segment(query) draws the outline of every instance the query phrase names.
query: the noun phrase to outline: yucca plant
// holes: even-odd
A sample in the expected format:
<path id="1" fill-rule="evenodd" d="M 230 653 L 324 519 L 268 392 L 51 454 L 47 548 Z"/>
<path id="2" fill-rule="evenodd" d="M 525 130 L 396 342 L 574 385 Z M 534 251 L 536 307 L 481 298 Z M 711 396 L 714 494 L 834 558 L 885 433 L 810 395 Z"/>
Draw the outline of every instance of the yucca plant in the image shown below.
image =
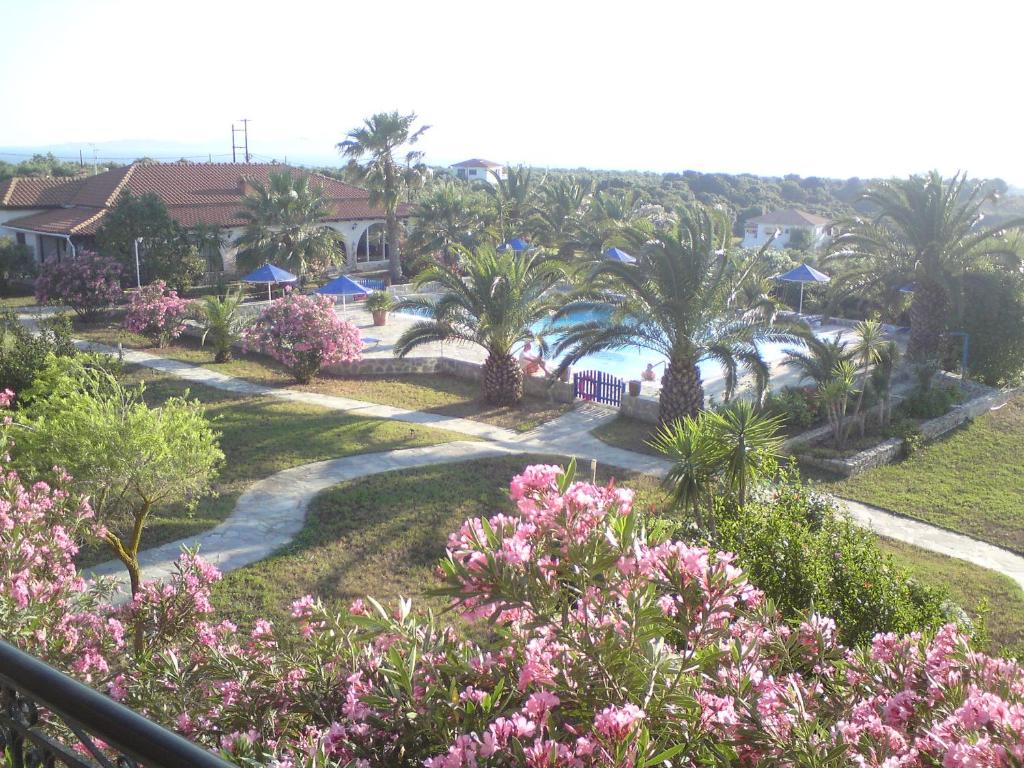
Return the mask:
<path id="1" fill-rule="evenodd" d="M 197 303 L 200 319 L 204 327 L 201 343 L 204 347 L 208 339 L 214 350 L 214 361 L 223 364 L 231 359 L 233 345 L 239 341 L 248 323 L 240 309 L 242 302 L 241 290 L 227 294 L 222 298 L 215 296 L 205 296 Z"/>
<path id="2" fill-rule="evenodd" d="M 429 268 L 416 277 L 416 287 L 435 282 L 442 294 L 439 299 L 411 298 L 398 302 L 396 309 L 411 309 L 430 318 L 416 323 L 405 331 L 395 344 L 395 354 L 402 357 L 421 344 L 452 341 L 476 344 L 487 351 L 482 381 L 483 398 L 488 402 L 503 405 L 519 403 L 523 394 L 523 372 L 512 353 L 515 346 L 526 341 L 539 341 L 543 352 L 544 340 L 537 340 L 531 327 L 545 318 L 561 303 L 556 287 L 567 275 L 567 266 L 535 251 L 517 253 L 511 250 L 499 252 L 489 245 L 464 254 L 464 278 L 441 266 Z"/>
<path id="3" fill-rule="evenodd" d="M 832 338 L 811 336 L 804 340 L 804 349 L 786 349 L 784 364 L 798 370 L 800 374 L 800 381 L 811 380 L 818 386 L 832 378 L 834 369 L 839 362 L 852 359 L 854 353 L 848 348 L 848 344 L 837 336 Z"/>
<path id="4" fill-rule="evenodd" d="M 698 528 L 704 530 L 711 519 L 712 493 L 716 474 L 722 462 L 722 447 L 701 415 L 696 417 L 687 416 L 670 424 L 661 424 L 648 443 L 673 463 L 662 484 L 670 490 L 674 506 L 685 514 L 692 514 Z"/>
<path id="5" fill-rule="evenodd" d="M 718 443 L 721 454 L 721 472 L 724 483 L 735 495 L 737 503 L 741 506 L 746 503 L 749 488 L 754 483 L 768 476 L 774 471 L 782 441 L 781 433 L 783 422 L 781 418 L 762 414 L 747 400 L 737 400 L 716 412 L 707 412 L 704 416 L 708 423 L 712 439 Z"/>
<path id="6" fill-rule="evenodd" d="M 850 399 L 857 394 L 856 377 L 856 368 L 853 362 L 849 360 L 845 360 L 836 364 L 830 379 L 818 385 L 818 393 L 824 404 L 835 447 L 839 450 L 844 449 L 847 432 L 847 415 Z"/>

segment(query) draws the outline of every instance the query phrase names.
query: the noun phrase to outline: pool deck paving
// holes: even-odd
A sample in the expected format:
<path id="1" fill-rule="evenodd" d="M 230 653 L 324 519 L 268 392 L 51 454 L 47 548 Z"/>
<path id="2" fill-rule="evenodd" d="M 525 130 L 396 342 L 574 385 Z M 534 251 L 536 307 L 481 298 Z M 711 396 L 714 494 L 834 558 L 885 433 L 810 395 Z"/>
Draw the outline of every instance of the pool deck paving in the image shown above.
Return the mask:
<path id="1" fill-rule="evenodd" d="M 660 477 L 671 467 L 669 461 L 608 445 L 593 436 L 592 429 L 617 417 L 614 410 L 590 404 L 578 405 L 575 409 L 524 434 L 470 420 L 364 402 L 347 398 L 258 385 L 199 366 L 135 350 L 124 350 L 124 360 L 193 382 L 242 395 L 268 396 L 327 408 L 366 417 L 396 420 L 435 427 L 477 438 L 475 442 L 456 441 L 432 446 L 353 456 L 293 467 L 258 481 L 241 496 L 229 518 L 209 531 L 147 550 L 139 556 L 146 579 L 162 579 L 170 575 L 182 547 L 199 547 L 203 557 L 226 572 L 255 562 L 286 546 L 301 529 L 309 504 L 318 493 L 338 483 L 383 472 L 440 463 L 453 463 L 503 455 L 534 453 L 578 458 L 581 476 L 589 475 L 589 461 Z M 1024 588 L 1024 558 L 1011 552 L 926 523 L 854 501 L 839 500 L 855 522 L 883 536 L 999 572 Z M 90 569 L 93 575 L 113 576 L 123 587 L 127 582 L 121 563 L 113 560 Z M 80 348 L 116 353 L 110 346 L 78 341 Z"/>

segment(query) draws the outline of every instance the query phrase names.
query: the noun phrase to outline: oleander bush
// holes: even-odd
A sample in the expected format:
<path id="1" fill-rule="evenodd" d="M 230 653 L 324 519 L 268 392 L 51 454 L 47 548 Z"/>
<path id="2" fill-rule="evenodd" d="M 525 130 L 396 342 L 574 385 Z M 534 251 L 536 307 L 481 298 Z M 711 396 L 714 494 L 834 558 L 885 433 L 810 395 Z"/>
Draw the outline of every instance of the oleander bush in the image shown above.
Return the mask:
<path id="1" fill-rule="evenodd" d="M 73 566 L 75 540 L 93 525 L 87 505 L 58 486 L 30 485 L 8 472 L 1 483 L 0 629 L 7 638 L 243 766 L 424 766 L 428 768 L 546 766 L 1016 766 L 1024 759 L 1024 668 L 973 651 L 968 638 L 952 624 L 927 633 L 881 633 L 859 648 L 841 645 L 834 621 L 816 613 L 785 619 L 736 566 L 732 555 L 669 539 L 666 525 L 633 511 L 630 490 L 582 483 L 556 466 L 531 466 L 511 482 L 517 513 L 467 521 L 450 539 L 438 590 L 449 597 L 458 622 L 420 615 L 404 600 L 392 611 L 369 599 L 335 615 L 309 595 L 294 601 L 292 627 L 257 620 L 244 629 L 210 615 L 209 591 L 219 574 L 192 553 L 184 553 L 176 576 L 163 586 L 148 585 L 129 603 L 117 609 L 103 602 L 103 587 L 83 582 Z M 130 651 L 125 639 L 140 627 L 147 639 L 143 652 Z"/>
<path id="2" fill-rule="evenodd" d="M 160 347 L 164 347 L 183 333 L 186 327 L 185 321 L 189 312 L 189 301 L 179 297 L 176 291 L 167 289 L 166 285 L 161 279 L 141 288 L 131 296 L 124 322 L 128 330 L 148 337 Z"/>
<path id="3" fill-rule="evenodd" d="M 351 362 L 360 359 L 362 344 L 358 328 L 350 322 L 339 318 L 329 297 L 320 295 L 308 296 L 289 291 L 281 298 L 271 303 L 242 336 L 245 349 L 254 349 L 272 357 L 288 369 L 299 383 L 308 383 L 323 367 L 340 362 Z"/>
<path id="4" fill-rule="evenodd" d="M 42 267 L 35 284 L 35 299 L 40 304 L 60 304 L 70 306 L 83 321 L 90 322 L 95 320 L 101 310 L 117 302 L 122 296 L 120 281 L 122 270 L 118 262 L 87 250 L 80 250 L 76 257 L 46 264 Z"/>

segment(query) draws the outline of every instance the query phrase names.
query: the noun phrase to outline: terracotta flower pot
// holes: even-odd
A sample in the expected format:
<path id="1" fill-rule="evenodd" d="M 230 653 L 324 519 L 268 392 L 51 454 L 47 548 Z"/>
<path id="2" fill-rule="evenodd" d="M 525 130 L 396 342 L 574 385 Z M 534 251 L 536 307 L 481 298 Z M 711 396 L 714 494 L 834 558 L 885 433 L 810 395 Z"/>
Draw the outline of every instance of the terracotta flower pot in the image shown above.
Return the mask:
<path id="1" fill-rule="evenodd" d="M 373 322 L 374 326 L 383 326 L 386 324 L 387 312 L 384 310 L 376 310 L 372 312 Z"/>
<path id="2" fill-rule="evenodd" d="M 637 380 L 630 380 L 628 383 L 628 394 L 633 397 L 637 397 L 640 396 L 641 390 L 641 381 Z"/>

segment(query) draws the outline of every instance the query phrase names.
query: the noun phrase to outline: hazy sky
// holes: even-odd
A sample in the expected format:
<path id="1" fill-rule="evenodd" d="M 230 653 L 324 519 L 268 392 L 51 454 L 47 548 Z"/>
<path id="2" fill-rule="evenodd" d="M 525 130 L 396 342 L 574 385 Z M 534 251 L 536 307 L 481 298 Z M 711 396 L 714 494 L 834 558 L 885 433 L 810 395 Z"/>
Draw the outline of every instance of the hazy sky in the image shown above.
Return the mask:
<path id="1" fill-rule="evenodd" d="M 1024 8 L 1021 2 L 847 2 L 603 1 L 364 2 L 135 0 L 0 0 L 0 146 L 137 139 L 206 144 L 211 152 L 230 153 L 230 122 L 249 116 L 251 149 L 258 154 L 332 154 L 332 146 L 365 116 L 383 110 L 415 111 L 432 127 L 421 144 L 432 163 L 476 157 L 538 165 L 844 176 L 900 175 L 935 167 L 1024 183 L 1021 118 L 1020 42 Z"/>

